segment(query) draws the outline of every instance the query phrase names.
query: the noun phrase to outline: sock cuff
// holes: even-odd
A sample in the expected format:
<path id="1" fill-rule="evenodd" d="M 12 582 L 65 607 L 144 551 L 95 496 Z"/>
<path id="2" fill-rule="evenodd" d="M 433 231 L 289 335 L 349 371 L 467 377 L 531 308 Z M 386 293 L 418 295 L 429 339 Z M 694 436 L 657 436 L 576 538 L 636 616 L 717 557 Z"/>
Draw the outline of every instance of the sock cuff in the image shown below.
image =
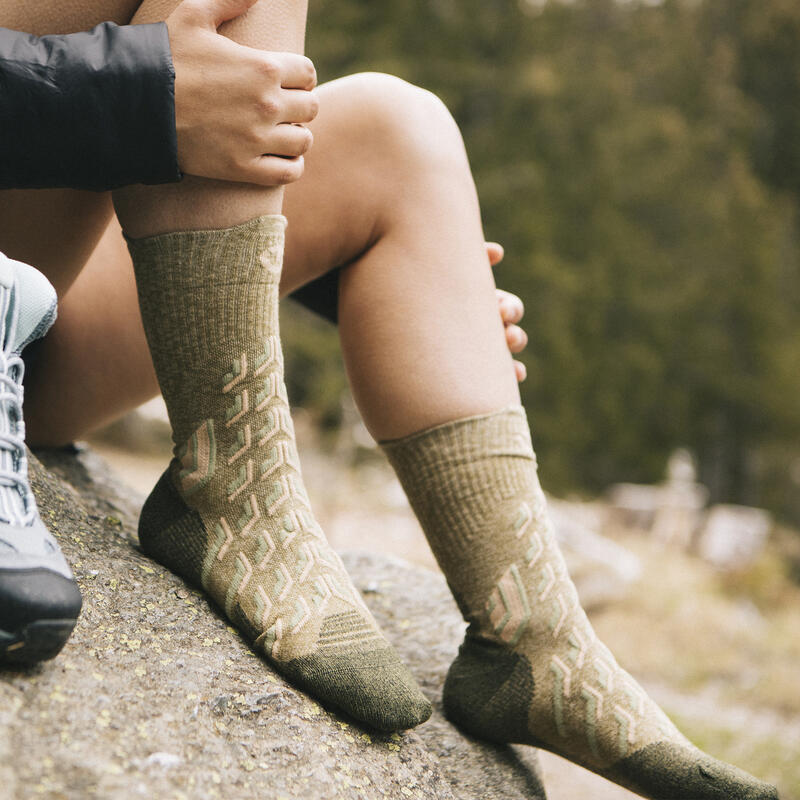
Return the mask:
<path id="1" fill-rule="evenodd" d="M 525 413 L 521 407 L 515 406 L 491 413 L 449 422 L 401 439 L 383 442 L 382 447 L 424 528 L 438 531 L 442 548 L 460 553 L 487 532 L 487 524 L 496 508 L 523 492 L 537 488 L 536 462 Z"/>
<path id="2" fill-rule="evenodd" d="M 149 243 L 156 244 L 176 238 L 185 239 L 195 237 L 202 239 L 214 234 L 239 236 L 250 231 L 266 231 L 274 233 L 283 233 L 287 227 L 288 221 L 282 214 L 272 214 L 256 217 L 239 224 L 224 228 L 192 229 L 175 231 L 144 237 L 130 237 L 123 231 L 124 240 L 131 246 L 141 247 Z"/>
<path id="3" fill-rule="evenodd" d="M 252 285 L 254 281 L 279 282 L 287 219 L 281 215 L 265 215 L 228 228 L 175 231 L 148 237 L 134 238 L 124 235 L 138 275 L 143 268 L 156 268 L 160 277 L 176 288 L 186 289 L 205 284 L 210 278 L 217 285 L 244 283 Z M 252 269 L 260 269 L 260 275 L 252 275 Z M 214 270 L 209 274 L 208 265 Z"/>
<path id="4" fill-rule="evenodd" d="M 535 459 L 526 415 L 522 406 L 511 406 L 494 412 L 463 418 L 438 425 L 399 439 L 380 441 L 380 446 L 395 467 L 425 471 L 498 456 L 508 456 Z"/>

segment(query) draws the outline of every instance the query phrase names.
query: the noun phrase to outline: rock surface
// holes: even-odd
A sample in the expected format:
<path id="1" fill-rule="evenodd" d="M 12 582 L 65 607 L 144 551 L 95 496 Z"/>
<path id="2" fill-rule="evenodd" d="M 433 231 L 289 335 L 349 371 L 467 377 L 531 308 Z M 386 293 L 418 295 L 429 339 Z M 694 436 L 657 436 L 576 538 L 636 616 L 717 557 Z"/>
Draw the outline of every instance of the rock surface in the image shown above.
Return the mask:
<path id="1" fill-rule="evenodd" d="M 61 452 L 41 454 L 49 472 L 32 458 L 32 476 L 43 517 L 57 536 L 83 589 L 84 609 L 73 637 L 58 658 L 26 672 L 0 672 L 0 797 L 9 800 L 37 797 L 85 800 L 246 798 L 325 800 L 419 799 L 464 800 L 539 800 L 544 797 L 536 752 L 530 748 L 499 748 L 467 738 L 449 724 L 441 714 L 440 693 L 445 674 L 463 633 L 463 625 L 442 577 L 392 558 L 352 553 L 345 561 L 365 599 L 436 707 L 432 720 L 414 731 L 392 736 L 375 735 L 328 711 L 289 685 L 247 647 L 201 595 L 135 549 L 135 523 L 139 502 L 123 493 L 92 452 Z"/>

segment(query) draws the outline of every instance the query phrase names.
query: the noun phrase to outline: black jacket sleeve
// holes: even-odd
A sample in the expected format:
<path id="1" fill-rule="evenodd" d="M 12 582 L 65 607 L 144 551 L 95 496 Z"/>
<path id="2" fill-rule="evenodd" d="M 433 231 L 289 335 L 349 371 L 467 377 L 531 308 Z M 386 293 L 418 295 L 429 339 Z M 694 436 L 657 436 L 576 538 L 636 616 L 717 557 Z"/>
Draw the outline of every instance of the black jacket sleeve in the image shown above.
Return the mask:
<path id="1" fill-rule="evenodd" d="M 0 189 L 63 187 L 98 190 L 106 190 L 133 183 L 155 184 L 179 180 L 174 103 L 174 73 L 166 24 L 119 26 L 105 22 L 86 33 L 37 37 L 0 28 Z"/>

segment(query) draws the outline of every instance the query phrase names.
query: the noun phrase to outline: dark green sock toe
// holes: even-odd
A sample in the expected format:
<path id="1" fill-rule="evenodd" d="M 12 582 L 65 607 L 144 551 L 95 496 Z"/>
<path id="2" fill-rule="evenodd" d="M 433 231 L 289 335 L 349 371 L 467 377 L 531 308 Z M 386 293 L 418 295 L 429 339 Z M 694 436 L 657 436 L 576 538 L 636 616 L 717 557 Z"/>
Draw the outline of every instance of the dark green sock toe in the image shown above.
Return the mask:
<path id="1" fill-rule="evenodd" d="M 351 655 L 316 653 L 293 660 L 282 666 L 282 671 L 292 682 L 316 695 L 322 702 L 343 710 L 355 719 L 379 731 L 391 732 L 410 729 L 426 721 L 432 713 L 432 707 L 392 648 L 380 648 L 360 655 L 356 661 Z M 345 705 L 341 699 L 348 699 Z"/>
<path id="2" fill-rule="evenodd" d="M 663 742 L 656 742 L 617 762 L 608 772 L 609 778 L 655 800 L 779 800 L 776 787 L 761 781 L 731 765 L 719 761 L 694 748 Z"/>

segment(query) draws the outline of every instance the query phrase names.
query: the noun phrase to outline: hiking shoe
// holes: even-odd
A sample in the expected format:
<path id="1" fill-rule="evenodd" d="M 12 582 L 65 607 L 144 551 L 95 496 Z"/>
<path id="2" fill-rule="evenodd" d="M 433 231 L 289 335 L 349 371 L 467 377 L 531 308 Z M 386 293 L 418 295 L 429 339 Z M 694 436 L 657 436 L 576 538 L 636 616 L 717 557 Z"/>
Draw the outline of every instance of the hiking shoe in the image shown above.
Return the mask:
<path id="1" fill-rule="evenodd" d="M 70 569 L 55 540 L 42 523 L 28 479 L 28 466 L 24 441 L 25 430 L 22 412 L 24 365 L 20 355 L 25 345 L 44 335 L 55 320 L 57 303 L 55 290 L 41 273 L 32 267 L 9 259 L 0 252 L 0 664 L 26 665 L 54 657 L 64 645 L 75 625 L 81 606 L 81 596 Z"/>

